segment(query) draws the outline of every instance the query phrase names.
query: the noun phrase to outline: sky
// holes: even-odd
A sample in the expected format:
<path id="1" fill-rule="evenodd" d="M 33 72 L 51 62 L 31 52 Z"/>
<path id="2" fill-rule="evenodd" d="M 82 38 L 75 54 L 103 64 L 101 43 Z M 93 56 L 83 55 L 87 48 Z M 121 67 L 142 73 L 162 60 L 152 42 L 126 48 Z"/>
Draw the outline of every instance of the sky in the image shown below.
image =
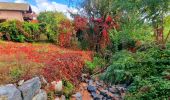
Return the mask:
<path id="1" fill-rule="evenodd" d="M 65 13 L 69 10 L 73 12 L 76 12 L 76 8 L 75 10 L 76 5 L 77 5 L 83 0 L 0 0 L 0 2 L 9 2 L 22 3 L 26 3 L 30 4 L 31 7 L 34 12 L 38 13 L 42 11 L 56 11 L 63 12 Z"/>

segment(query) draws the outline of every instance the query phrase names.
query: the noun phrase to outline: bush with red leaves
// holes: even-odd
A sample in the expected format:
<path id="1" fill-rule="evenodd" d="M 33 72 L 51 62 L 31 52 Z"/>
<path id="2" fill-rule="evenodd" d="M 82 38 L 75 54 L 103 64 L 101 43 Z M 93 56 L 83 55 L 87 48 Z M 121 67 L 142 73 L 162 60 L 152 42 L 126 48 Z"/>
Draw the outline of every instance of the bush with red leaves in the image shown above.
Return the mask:
<path id="1" fill-rule="evenodd" d="M 78 16 L 77 15 L 74 19 L 74 26 L 76 31 L 80 30 L 84 30 L 88 28 L 88 22 L 87 18 L 82 17 Z"/>
<path id="2" fill-rule="evenodd" d="M 27 66 L 28 61 L 29 62 L 33 62 L 35 63 L 44 65 L 44 66 L 40 68 L 35 67 L 36 72 L 39 71 L 38 75 L 40 74 L 44 76 L 48 81 L 49 82 L 60 79 L 63 79 L 68 80 L 74 83 L 74 85 L 79 82 L 79 78 L 80 78 L 83 67 L 86 60 L 91 60 L 92 54 L 92 52 L 88 51 L 76 51 L 68 49 L 62 48 L 60 48 L 54 45 L 48 44 L 49 45 L 41 44 L 35 45 L 28 43 L 19 43 L 7 42 L 3 42 L 0 46 L 0 52 L 2 60 L 8 60 L 3 56 L 7 55 L 7 56 L 17 60 L 21 60 L 17 58 L 22 58 L 19 56 L 24 56 L 23 62 L 24 61 Z M 26 79 L 27 79 L 32 76 L 30 71 L 28 76 L 28 74 L 27 74 L 21 78 Z M 10 59 L 8 59 L 9 61 L 10 63 Z M 33 69 L 28 69 L 31 70 Z M 1 75 L 1 71 L 0 73 Z"/>
<path id="3" fill-rule="evenodd" d="M 71 47 L 71 41 L 73 34 L 73 28 L 72 24 L 70 20 L 64 20 L 60 23 L 59 30 L 58 41 L 60 46 L 63 47 Z"/>

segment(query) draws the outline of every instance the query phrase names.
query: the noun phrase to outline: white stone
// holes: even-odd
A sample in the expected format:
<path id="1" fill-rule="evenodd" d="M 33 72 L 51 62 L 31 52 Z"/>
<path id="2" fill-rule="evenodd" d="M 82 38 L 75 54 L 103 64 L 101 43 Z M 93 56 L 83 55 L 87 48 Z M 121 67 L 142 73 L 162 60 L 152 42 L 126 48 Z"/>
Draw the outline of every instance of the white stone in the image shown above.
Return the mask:
<path id="1" fill-rule="evenodd" d="M 20 80 L 18 83 L 19 87 L 20 86 L 24 83 L 24 80 Z"/>
<path id="2" fill-rule="evenodd" d="M 62 80 L 58 80 L 60 81 L 54 81 L 50 83 L 53 85 L 53 86 L 56 92 L 61 92 L 63 89 L 63 85 Z"/>

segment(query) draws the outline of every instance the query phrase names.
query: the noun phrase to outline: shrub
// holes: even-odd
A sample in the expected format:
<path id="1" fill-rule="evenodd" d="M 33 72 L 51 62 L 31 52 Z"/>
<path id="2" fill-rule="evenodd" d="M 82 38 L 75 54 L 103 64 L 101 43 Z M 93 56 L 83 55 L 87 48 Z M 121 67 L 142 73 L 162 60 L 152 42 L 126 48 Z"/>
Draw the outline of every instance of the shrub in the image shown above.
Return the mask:
<path id="1" fill-rule="evenodd" d="M 168 99 L 170 95 L 169 93 L 170 89 L 170 81 L 165 79 L 163 79 L 160 77 L 155 77 L 151 76 L 151 77 L 144 79 L 143 79 L 140 77 L 136 77 L 134 78 L 134 82 L 132 83 L 128 89 L 128 92 L 125 98 L 128 100 L 138 100 L 136 99 L 151 100 L 155 99 L 158 100 L 168 100 Z"/>
<path id="2" fill-rule="evenodd" d="M 59 25 L 61 25 L 57 28 L 59 28 L 58 31 L 59 33 L 58 38 L 58 42 L 60 46 L 65 47 L 71 47 L 71 41 L 73 37 L 74 33 L 73 35 L 73 31 L 72 22 L 69 20 L 65 20 L 61 21 Z"/>
<path id="3" fill-rule="evenodd" d="M 44 29 L 42 29 L 44 34 L 46 35 L 49 41 L 52 41 L 57 43 L 58 41 L 58 37 L 59 33 L 58 31 L 59 23 L 64 20 L 66 19 L 66 17 L 63 13 L 55 12 L 48 11 L 46 12 L 41 12 L 38 17 L 38 22 L 39 20 L 40 24 Z"/>
<path id="4" fill-rule="evenodd" d="M 10 74 L 11 77 L 15 80 L 19 79 L 19 78 L 22 74 L 23 73 L 21 69 L 17 68 L 13 68 L 15 69 L 11 69 Z"/>
<path id="5" fill-rule="evenodd" d="M 86 67 L 92 75 L 92 73 L 93 73 L 96 68 L 102 68 L 104 65 L 105 67 L 106 61 L 100 57 L 97 57 L 97 56 L 93 58 L 93 61 L 86 61 L 85 63 Z"/>
<path id="6" fill-rule="evenodd" d="M 38 24 L 34 24 L 27 22 L 21 22 L 14 20 L 12 21 L 7 21 L 0 24 L 0 31 L 2 34 L 2 38 L 6 40 L 10 40 L 20 42 L 28 41 L 32 41 L 38 39 L 37 37 L 39 37 L 39 31 Z"/>
<path id="7" fill-rule="evenodd" d="M 133 58 L 131 53 L 127 51 L 120 51 L 122 52 L 118 52 L 114 55 L 113 56 L 111 59 L 111 61 L 112 61 L 110 66 L 108 67 L 106 71 L 102 76 L 101 78 L 104 80 L 113 84 L 125 83 L 127 80 L 127 82 L 130 81 L 132 75 L 133 74 L 128 71 L 125 69 L 129 69 L 133 68 L 133 67 L 135 64 L 135 59 Z"/>
<path id="8" fill-rule="evenodd" d="M 70 99 L 69 98 L 73 93 L 74 89 L 74 85 L 70 82 L 65 80 L 63 82 L 64 87 L 64 91 L 63 91 L 66 97 L 66 98 Z"/>
<path id="9" fill-rule="evenodd" d="M 39 24 L 27 22 L 24 22 L 23 25 L 24 31 L 28 33 L 29 33 L 29 34 L 33 40 L 39 40 L 40 34 Z"/>
<path id="10" fill-rule="evenodd" d="M 142 51 L 137 51 L 136 53 L 132 53 L 128 51 L 120 51 L 114 54 L 111 59 L 111 64 L 107 69 L 105 73 L 100 77 L 107 82 L 114 84 L 125 84 L 130 87 L 128 87 L 128 93 L 126 99 L 132 100 L 137 99 L 147 99 L 147 100 L 159 98 L 160 99 L 168 99 L 170 93 L 169 92 L 170 83 L 169 82 L 169 73 L 170 65 L 169 61 L 170 57 L 170 51 L 168 48 L 164 50 L 159 49 L 157 46 L 152 45 L 152 47 L 150 47 Z"/>

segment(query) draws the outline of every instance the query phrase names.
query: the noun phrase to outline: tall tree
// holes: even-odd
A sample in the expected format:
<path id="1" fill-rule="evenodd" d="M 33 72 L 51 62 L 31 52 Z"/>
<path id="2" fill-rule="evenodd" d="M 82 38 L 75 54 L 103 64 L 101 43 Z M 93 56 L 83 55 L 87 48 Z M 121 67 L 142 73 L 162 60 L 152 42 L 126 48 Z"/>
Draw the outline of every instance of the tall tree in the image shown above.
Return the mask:
<path id="1" fill-rule="evenodd" d="M 152 25 L 154 30 L 154 34 L 157 42 L 159 43 L 163 43 L 164 41 L 164 37 L 162 36 L 164 36 L 163 32 L 164 28 L 163 24 L 164 22 L 164 18 L 170 10 L 170 0 L 141 0 L 140 10 L 142 15 L 144 15 L 144 19 L 146 19 L 149 23 L 150 21 Z"/>

